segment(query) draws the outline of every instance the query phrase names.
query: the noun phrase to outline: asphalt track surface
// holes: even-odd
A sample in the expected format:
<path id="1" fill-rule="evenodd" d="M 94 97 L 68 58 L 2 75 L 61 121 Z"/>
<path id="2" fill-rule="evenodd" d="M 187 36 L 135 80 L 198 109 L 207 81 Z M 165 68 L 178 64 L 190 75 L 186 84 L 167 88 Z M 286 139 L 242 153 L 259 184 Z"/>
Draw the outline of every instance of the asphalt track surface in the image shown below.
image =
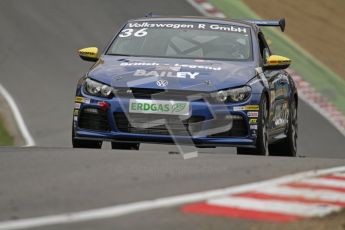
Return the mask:
<path id="1" fill-rule="evenodd" d="M 0 148 L 0 220 L 33 217 L 94 208 L 224 187 L 256 181 L 295 172 L 345 164 L 345 138 L 323 118 L 307 105 L 300 100 L 299 113 L 299 155 L 307 158 L 293 158 L 236 156 L 233 148 L 200 149 L 200 157 L 190 160 L 182 160 L 181 156 L 167 154 L 175 147 L 160 145 L 142 145 L 141 151 L 111 151 L 108 144 L 101 150 L 72 150 L 70 142 L 72 114 L 76 81 L 91 67 L 89 63 L 81 61 L 75 52 L 80 48 L 90 46 L 104 47 L 118 28 L 128 19 L 143 16 L 149 11 L 165 15 L 199 15 L 185 0 L 122 0 L 106 1 L 78 0 L 71 1 L 65 0 L 56 1 L 50 0 L 1 0 L 0 5 L 0 71 L 0 81 L 14 97 L 30 131 L 39 147 L 27 149 L 15 148 Z M 217 218 L 208 218 L 182 214 L 177 208 L 140 213 L 119 218 L 62 226 L 64 229 L 143 229 L 227 229 L 230 225 L 236 229 L 246 229 L 255 224 L 254 222 Z M 60 225 L 43 229 L 62 229 Z"/>

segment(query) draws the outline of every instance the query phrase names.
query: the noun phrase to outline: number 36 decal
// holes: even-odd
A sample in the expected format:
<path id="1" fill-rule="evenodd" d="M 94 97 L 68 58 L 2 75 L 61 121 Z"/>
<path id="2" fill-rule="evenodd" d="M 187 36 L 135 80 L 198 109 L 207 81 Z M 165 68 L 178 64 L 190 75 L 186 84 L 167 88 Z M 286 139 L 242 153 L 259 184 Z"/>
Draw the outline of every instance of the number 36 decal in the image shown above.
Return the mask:
<path id="1" fill-rule="evenodd" d="M 119 37 L 123 38 L 132 36 L 132 35 L 136 37 L 143 37 L 147 35 L 147 28 L 144 28 L 137 31 L 134 31 L 134 29 L 126 29 L 122 30 L 120 34 L 119 33 Z"/>

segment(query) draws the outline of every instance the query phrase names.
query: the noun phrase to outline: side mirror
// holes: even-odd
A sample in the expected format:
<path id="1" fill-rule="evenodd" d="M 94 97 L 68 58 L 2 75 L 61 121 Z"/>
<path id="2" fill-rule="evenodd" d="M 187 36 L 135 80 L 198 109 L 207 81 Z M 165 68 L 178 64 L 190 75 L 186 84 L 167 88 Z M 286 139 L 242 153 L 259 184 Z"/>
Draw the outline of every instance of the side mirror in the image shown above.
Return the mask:
<path id="1" fill-rule="evenodd" d="M 95 62 L 98 60 L 98 48 L 96 47 L 87 47 L 89 48 L 84 48 L 79 50 L 78 53 L 81 59 L 86 61 Z"/>
<path id="2" fill-rule="evenodd" d="M 276 70 L 285 69 L 289 67 L 291 63 L 291 60 L 288 58 L 281 56 L 275 55 L 271 55 L 267 60 L 265 64 L 264 65 L 264 70 Z"/>

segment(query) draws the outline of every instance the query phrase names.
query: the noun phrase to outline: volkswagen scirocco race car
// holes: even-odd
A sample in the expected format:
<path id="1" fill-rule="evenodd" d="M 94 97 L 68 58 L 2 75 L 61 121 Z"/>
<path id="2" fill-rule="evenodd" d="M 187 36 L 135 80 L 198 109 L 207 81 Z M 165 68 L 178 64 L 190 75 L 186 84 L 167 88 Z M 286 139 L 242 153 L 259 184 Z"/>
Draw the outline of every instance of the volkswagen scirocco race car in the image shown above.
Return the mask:
<path id="1" fill-rule="evenodd" d="M 79 55 L 83 60 L 95 62 L 89 71 L 79 80 L 76 92 L 72 131 L 72 142 L 74 148 L 101 148 L 103 141 L 110 141 L 113 149 L 139 149 L 140 143 L 192 143 L 197 147 L 213 147 L 222 146 L 237 147 L 237 154 L 296 156 L 297 147 L 297 117 L 298 97 L 295 85 L 290 75 L 285 70 L 291 62 L 288 58 L 272 54 L 260 26 L 278 26 L 284 32 L 285 20 L 229 20 L 198 17 L 173 17 L 151 16 L 128 21 L 101 53 L 95 46 L 79 50 Z"/>

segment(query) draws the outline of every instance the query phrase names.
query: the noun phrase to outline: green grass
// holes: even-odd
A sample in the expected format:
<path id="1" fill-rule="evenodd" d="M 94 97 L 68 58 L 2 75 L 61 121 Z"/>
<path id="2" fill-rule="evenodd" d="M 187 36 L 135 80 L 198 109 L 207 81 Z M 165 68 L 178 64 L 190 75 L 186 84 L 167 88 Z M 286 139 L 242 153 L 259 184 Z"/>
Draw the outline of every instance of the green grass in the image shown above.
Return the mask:
<path id="1" fill-rule="evenodd" d="M 266 28 L 263 29 L 266 39 L 272 41 L 271 47 L 274 53 L 288 57 L 292 59 L 292 63 L 291 67 L 296 71 L 318 91 L 332 103 L 341 111 L 345 114 L 345 81 L 340 77 L 297 44 L 279 30 L 275 28 Z M 224 13 L 227 17 L 236 19 L 253 18 L 260 18 L 240 0 L 210 0 L 210 2 Z M 287 29 L 289 25 L 287 21 Z"/>
<path id="2" fill-rule="evenodd" d="M 3 124 L 3 120 L 0 114 L 0 146 L 12 146 L 14 143 L 14 138 L 11 136 L 9 134 L 5 128 Z"/>

